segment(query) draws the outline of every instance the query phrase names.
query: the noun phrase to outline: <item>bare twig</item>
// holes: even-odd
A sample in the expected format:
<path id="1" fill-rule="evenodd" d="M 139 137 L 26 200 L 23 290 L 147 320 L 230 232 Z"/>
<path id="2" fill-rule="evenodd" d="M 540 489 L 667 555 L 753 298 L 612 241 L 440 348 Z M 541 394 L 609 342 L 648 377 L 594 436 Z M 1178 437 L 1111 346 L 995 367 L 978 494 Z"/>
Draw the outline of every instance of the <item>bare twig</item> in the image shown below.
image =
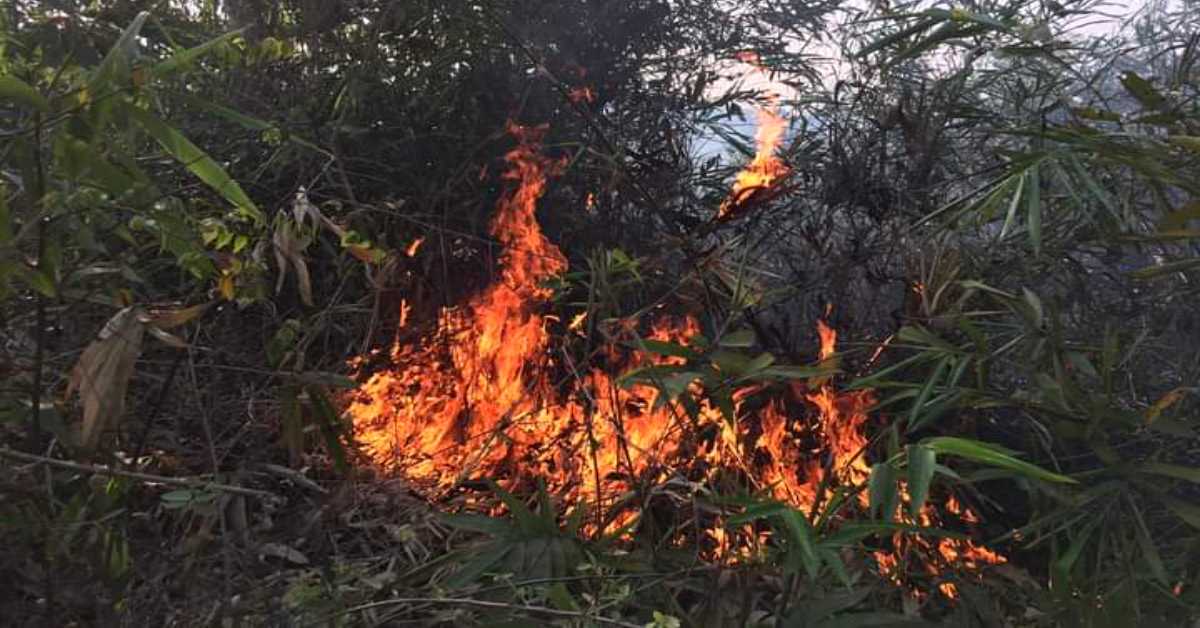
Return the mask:
<path id="1" fill-rule="evenodd" d="M 349 608 L 339 614 L 348 614 L 371 609 L 402 604 L 435 604 L 473 606 L 485 608 L 516 610 L 530 613 L 550 616 L 592 620 L 597 623 L 625 628 L 641 628 L 640 625 L 582 612 L 562 610 L 538 606 L 532 606 L 463 598 L 394 598 L 386 600 L 365 604 Z M 322 624 L 326 618 L 322 618 Z"/>
<path id="2" fill-rule="evenodd" d="M 148 482 L 202 489 L 214 490 L 262 499 L 276 500 L 281 498 L 272 492 L 213 482 L 198 478 L 172 477 L 115 469 L 104 465 L 84 464 L 16 451 L 5 447 L 0 447 L 0 456 L 16 460 L 83 472 L 115 477 L 123 477 Z"/>

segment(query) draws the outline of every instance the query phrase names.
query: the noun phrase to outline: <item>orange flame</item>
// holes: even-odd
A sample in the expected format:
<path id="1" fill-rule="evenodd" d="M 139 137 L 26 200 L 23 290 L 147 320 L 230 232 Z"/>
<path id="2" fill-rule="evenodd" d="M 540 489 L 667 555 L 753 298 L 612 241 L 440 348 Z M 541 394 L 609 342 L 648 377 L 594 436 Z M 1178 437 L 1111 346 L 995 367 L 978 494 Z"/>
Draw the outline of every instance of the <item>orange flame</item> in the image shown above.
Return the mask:
<path id="1" fill-rule="evenodd" d="M 869 389 L 837 393 L 829 377 L 792 385 L 792 395 L 776 395 L 756 409 L 746 401 L 764 390 L 764 385 L 743 386 L 733 394 L 735 422 L 708 401 L 699 382 L 685 384 L 697 401 L 689 413 L 682 403 L 663 400 L 659 386 L 623 385 L 610 375 L 613 370 L 685 363 L 684 358 L 639 354 L 608 346 L 600 365 L 579 363 L 552 341 L 551 329 L 580 334 L 587 316 L 579 313 L 567 325 L 545 313 L 551 294 L 544 282 L 567 270 L 566 258 L 543 234 L 534 214 L 548 178 L 564 165 L 538 154 L 542 128 L 511 127 L 519 143 L 507 156 L 506 179 L 514 184 L 497 205 L 490 231 L 501 247 L 496 281 L 463 305 L 441 310 L 435 328 L 414 342 L 393 346 L 390 366 L 371 375 L 356 391 L 348 408 L 361 449 L 382 468 L 400 472 L 428 496 L 442 496 L 465 481 L 492 478 L 508 489 L 542 478 L 549 492 L 568 504 L 592 503 L 601 517 L 589 529 L 615 529 L 637 517 L 636 508 L 613 506 L 637 486 L 654 486 L 672 475 L 703 483 L 731 471 L 755 488 L 801 509 L 811 510 L 831 487 L 864 487 L 870 476 L 866 423 L 875 396 Z M 896 536 L 895 551 L 876 555 L 879 570 L 900 582 L 900 557 L 912 549 L 941 564 L 977 568 L 1005 560 L 967 541 Z M 704 555 L 734 561 L 751 559 L 768 541 L 758 529 L 725 530 L 714 524 L 699 537 L 709 548 Z M 650 323 L 649 338 L 685 345 L 701 331 L 694 317 L 661 317 Z M 821 361 L 834 360 L 837 332 L 820 320 L 818 328 Z M 628 342 L 638 330 L 638 320 L 623 320 L 605 329 L 613 338 Z M 967 523 L 978 518 L 952 499 L 945 509 Z M 926 504 L 918 523 L 932 526 L 937 513 Z M 408 324 L 410 307 L 402 300 L 401 323 Z M 952 583 L 944 583 L 943 594 L 956 595 Z M 859 490 L 860 506 L 867 507 L 867 492 Z"/>
<path id="2" fill-rule="evenodd" d="M 596 98 L 595 93 L 591 86 L 585 86 L 587 85 L 571 88 L 568 93 L 568 97 L 571 102 L 576 104 L 583 103 L 593 103 Z"/>
<path id="3" fill-rule="evenodd" d="M 779 112 L 776 93 L 768 93 L 766 105 L 756 107 L 756 154 L 752 161 L 739 171 L 729 195 L 718 208 L 717 219 L 721 221 L 733 219 L 745 208 L 756 193 L 769 189 L 791 171 L 775 154 L 783 139 L 787 124 Z M 738 60 L 753 66 L 760 72 L 764 71 L 757 54 L 751 50 L 734 55 Z"/>

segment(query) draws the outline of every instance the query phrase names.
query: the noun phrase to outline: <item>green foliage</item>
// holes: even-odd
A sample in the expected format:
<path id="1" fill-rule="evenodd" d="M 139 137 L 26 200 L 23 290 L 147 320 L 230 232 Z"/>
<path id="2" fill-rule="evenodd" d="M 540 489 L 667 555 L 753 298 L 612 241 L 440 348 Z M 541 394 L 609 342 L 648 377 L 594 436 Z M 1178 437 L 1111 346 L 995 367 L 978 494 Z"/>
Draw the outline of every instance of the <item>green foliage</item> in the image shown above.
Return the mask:
<path id="1" fill-rule="evenodd" d="M 446 523 L 456 528 L 486 534 L 490 539 L 469 551 L 467 559 L 447 584 L 457 589 L 474 583 L 487 573 L 511 574 L 521 580 L 540 580 L 561 578 L 572 575 L 584 557 L 584 547 L 578 536 L 585 512 L 581 505 L 565 518 L 565 526 L 560 528 L 560 518 L 544 489 L 537 493 L 538 511 L 533 511 L 521 500 L 493 484 L 492 489 L 509 511 L 509 521 L 478 515 L 448 515 L 443 518 Z"/>
<path id="2" fill-rule="evenodd" d="M 973 498 L 990 539 L 1011 543 L 1013 568 L 1048 586 L 988 592 L 1023 606 L 1006 621 L 1023 625 L 1186 625 L 1200 608 L 1197 432 L 1196 285 L 1200 268 L 1200 121 L 1195 14 L 1153 2 L 1119 35 L 1078 32 L 1101 8 L 1087 2 L 950 6 L 889 2 L 835 14 L 828 2 L 445 3 L 173 2 L 14 2 L 0 10 L 0 439 L 17 442 L 35 425 L 37 453 L 79 456 L 76 411 L 64 385 L 92 404 L 96 463 L 193 475 L 258 472 L 274 456 L 334 479 L 349 476 L 355 448 L 339 404 L 354 382 L 341 373 L 348 357 L 365 372 L 386 355 L 400 298 L 420 325 L 491 278 L 490 201 L 499 191 L 505 120 L 551 124 L 547 144 L 566 166 L 549 184 L 537 217 L 575 269 L 553 283 L 562 321 L 583 312 L 583 328 L 565 330 L 563 370 L 592 368 L 607 343 L 673 361 L 627 372 L 620 383 L 655 386 L 694 415 L 705 401 L 735 423 L 733 391 L 762 384 L 769 395 L 798 379 L 823 383 L 842 373 L 879 394 L 870 425 L 868 504 L 839 488 L 812 514 L 753 499 L 726 505 L 725 484 L 636 486 L 647 521 L 671 508 L 673 532 L 626 545 L 581 541 L 582 507 L 569 516 L 497 490 L 506 518 L 450 517 L 450 526 L 486 535 L 447 581 L 436 568 L 387 569 L 383 580 L 324 565 L 279 579 L 284 606 L 305 620 L 353 623 L 351 605 L 425 586 L 397 620 L 428 624 L 446 583 L 499 604 L 558 609 L 565 624 L 597 615 L 660 625 L 905 625 L 893 587 L 866 584 L 857 556 L 896 533 L 934 538 L 955 533 L 903 524 L 950 489 Z M 43 623 L 114 624 L 120 604 L 220 560 L 194 553 L 175 574 L 150 573 L 163 557 L 135 546 L 170 547 L 169 531 L 205 547 L 230 503 L 207 491 L 172 491 L 52 473 L 3 485 L 0 526 L 12 555 L 0 575 L 25 572 L 14 593 L 27 609 L 52 598 L 42 585 L 73 571 L 100 584 L 110 615 L 64 614 Z M 742 115 L 760 95 L 723 63 L 749 50 L 778 90 L 790 128 L 778 153 L 792 170 L 784 190 L 739 222 L 712 223 L 733 168 L 704 144 L 722 137 L 738 162 L 756 152 Z M 641 583 L 677 553 L 678 531 L 718 516 L 708 499 L 735 510 L 727 523 L 773 530 L 764 558 L 722 581 L 688 572 Z M 301 532 L 307 555 L 365 544 L 321 527 L 372 507 L 340 493 L 300 507 Z M 635 336 L 630 323 L 675 307 L 699 315 L 704 333 L 683 344 Z M 819 364 L 804 364 L 818 315 L 838 324 L 843 354 Z M 222 592 L 176 615 L 229 619 L 247 611 Z M 801 44 L 820 40 L 839 61 L 839 80 L 829 80 Z M 436 613 L 443 624 L 518 617 L 517 609 Z M 163 344 L 108 342 L 105 320 Z M 178 608 L 182 594 L 173 589 L 145 608 Z M 967 624 L 968 588 L 948 621 Z M 101 390 L 82 376 L 111 365 Z M 169 363 L 187 373 L 185 395 Z M 246 568 L 245 581 L 276 581 Z"/>

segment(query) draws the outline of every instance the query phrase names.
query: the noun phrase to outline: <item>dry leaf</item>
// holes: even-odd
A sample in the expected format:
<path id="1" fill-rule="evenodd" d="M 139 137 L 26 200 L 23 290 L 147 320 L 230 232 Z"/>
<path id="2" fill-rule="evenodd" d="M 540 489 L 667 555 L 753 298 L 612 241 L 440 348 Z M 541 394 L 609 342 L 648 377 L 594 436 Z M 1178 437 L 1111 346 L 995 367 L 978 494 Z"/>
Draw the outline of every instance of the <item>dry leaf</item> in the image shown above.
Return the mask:
<path id="1" fill-rule="evenodd" d="M 1167 409 L 1182 399 L 1190 390 L 1186 388 L 1177 388 L 1168 392 L 1146 410 L 1144 414 L 1145 421 L 1148 425 L 1153 422 Z"/>
<path id="2" fill-rule="evenodd" d="M 149 322 L 154 326 L 162 330 L 171 329 L 179 326 L 191 321 L 199 316 L 213 304 L 209 302 L 185 308 L 173 310 L 152 310 L 149 314 Z"/>
<path id="3" fill-rule="evenodd" d="M 147 332 L 164 343 L 175 348 L 184 349 L 188 346 L 186 341 L 155 326 L 149 325 L 147 328 Z"/>
<path id="4" fill-rule="evenodd" d="M 83 403 L 83 418 L 80 435 L 80 445 L 86 449 L 94 449 L 99 442 L 100 436 L 123 415 L 126 393 L 136 360 L 140 355 L 145 328 L 145 318 L 138 308 L 128 307 L 121 310 L 108 321 L 96 339 L 85 350 L 72 370 L 66 393 L 68 397 L 77 391 Z"/>
<path id="5" fill-rule="evenodd" d="M 305 259 L 302 254 L 307 245 L 296 233 L 290 221 L 284 219 L 279 221 L 272 238 L 274 246 L 276 261 L 279 268 L 279 276 L 277 280 L 276 293 L 280 293 L 289 265 L 295 269 L 301 298 L 306 305 L 313 306 L 311 280 Z"/>
<path id="6" fill-rule="evenodd" d="M 218 292 L 225 300 L 232 301 L 235 295 L 235 284 L 233 276 L 228 273 L 223 273 L 218 281 Z"/>
<path id="7" fill-rule="evenodd" d="M 298 565 L 306 565 L 310 562 L 304 554 L 295 549 L 279 543 L 266 543 L 259 546 L 259 553 L 265 555 L 283 559 Z"/>

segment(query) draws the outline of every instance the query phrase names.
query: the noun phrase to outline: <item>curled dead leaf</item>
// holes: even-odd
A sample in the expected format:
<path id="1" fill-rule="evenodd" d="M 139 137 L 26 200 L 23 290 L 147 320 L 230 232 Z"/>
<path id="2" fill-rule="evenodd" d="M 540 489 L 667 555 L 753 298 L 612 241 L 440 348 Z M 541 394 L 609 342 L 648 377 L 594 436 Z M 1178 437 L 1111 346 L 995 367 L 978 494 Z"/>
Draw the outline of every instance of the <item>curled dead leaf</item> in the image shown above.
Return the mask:
<path id="1" fill-rule="evenodd" d="M 270 556 L 283 559 L 298 565 L 306 565 L 310 562 L 305 555 L 299 551 L 291 547 L 278 543 L 264 543 L 258 547 L 260 555 Z"/>
<path id="2" fill-rule="evenodd" d="M 162 330 L 171 329 L 182 325 L 195 319 L 201 315 L 211 306 L 213 302 L 207 302 L 185 308 L 179 309 L 156 309 L 148 312 L 149 322 L 154 326 Z"/>
<path id="3" fill-rule="evenodd" d="M 276 286 L 276 293 L 280 292 L 287 275 L 289 266 L 295 269 L 298 286 L 303 302 L 308 306 L 313 306 L 311 280 L 306 261 L 303 254 L 309 242 L 299 234 L 299 226 L 285 217 L 278 221 L 272 240 L 274 247 L 276 262 L 279 268 L 279 274 Z"/>
<path id="4" fill-rule="evenodd" d="M 142 341 L 146 327 L 144 314 L 137 307 L 126 307 L 115 314 L 105 325 L 96 339 L 86 348 L 71 372 L 66 393 L 68 398 L 77 391 L 83 403 L 83 418 L 80 431 L 80 445 L 86 449 L 94 449 L 98 444 L 101 435 L 124 414 L 125 397 L 135 364 L 142 350 Z"/>
<path id="5" fill-rule="evenodd" d="M 218 293 L 227 301 L 233 301 L 235 294 L 235 282 L 232 274 L 228 273 L 222 273 L 217 284 Z"/>
<path id="6" fill-rule="evenodd" d="M 147 325 L 147 332 L 159 340 L 172 347 L 182 349 L 187 348 L 187 342 L 181 338 L 152 325 Z"/>

